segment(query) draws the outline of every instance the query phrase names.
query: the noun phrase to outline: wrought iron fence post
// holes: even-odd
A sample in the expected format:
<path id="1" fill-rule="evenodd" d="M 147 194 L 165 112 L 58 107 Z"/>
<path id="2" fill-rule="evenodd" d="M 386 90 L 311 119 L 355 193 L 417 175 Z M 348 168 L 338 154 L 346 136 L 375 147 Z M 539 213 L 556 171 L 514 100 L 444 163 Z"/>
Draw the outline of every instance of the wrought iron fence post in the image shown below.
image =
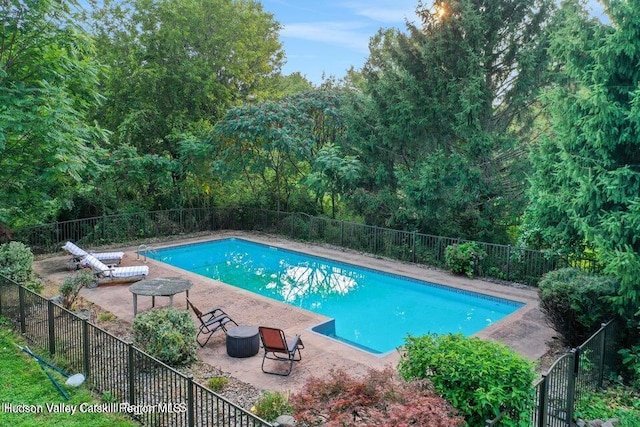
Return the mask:
<path id="1" fill-rule="evenodd" d="M 25 304 L 24 287 L 22 286 L 18 286 L 19 304 L 19 317 L 21 335 L 26 333 L 26 325 Z"/>
<path id="2" fill-rule="evenodd" d="M 599 355 L 600 365 L 599 367 L 598 382 L 597 386 L 598 390 L 602 389 L 604 378 L 605 356 L 605 352 L 607 336 L 608 328 L 608 323 L 602 323 L 601 326 L 602 334 L 602 338 L 600 342 Z"/>
<path id="3" fill-rule="evenodd" d="M 344 220 L 342 220 L 341 223 L 341 229 L 340 242 L 340 246 L 344 247 Z"/>
<path id="4" fill-rule="evenodd" d="M 54 355 L 56 351 L 55 338 L 54 311 L 54 305 L 52 301 L 48 299 L 47 303 L 48 319 L 48 330 L 49 352 L 52 355 Z"/>
<path id="5" fill-rule="evenodd" d="M 575 405 L 577 377 L 579 375 L 580 363 L 580 354 L 581 352 L 579 347 L 570 350 L 573 357 L 573 369 L 569 374 L 567 380 L 567 412 L 566 417 L 567 425 L 570 425 L 571 421 L 573 418 L 573 413 Z"/>
<path id="6" fill-rule="evenodd" d="M 293 237 L 295 236 L 294 231 L 294 216 L 292 215 L 289 216 L 290 220 L 290 236 Z"/>
<path id="7" fill-rule="evenodd" d="M 547 423 L 548 411 L 547 405 L 548 385 L 548 374 L 542 374 L 542 380 L 540 384 L 539 398 L 537 416 L 537 427 L 546 427 Z"/>
<path id="8" fill-rule="evenodd" d="M 412 233 L 412 240 L 413 238 L 412 245 L 412 262 L 415 263 L 417 262 L 416 249 L 417 232 L 414 230 Z"/>
<path id="9" fill-rule="evenodd" d="M 128 343 L 128 370 L 129 402 L 127 402 L 131 405 L 135 405 L 135 379 L 134 352 L 135 350 L 132 343 Z"/>
<path id="10" fill-rule="evenodd" d="M 215 216 L 214 212 L 215 208 L 211 207 L 209 210 L 209 226 L 210 230 L 208 231 L 214 231 L 215 223 L 214 216 Z"/>
<path id="11" fill-rule="evenodd" d="M 188 403 L 187 422 L 189 427 L 195 427 L 195 407 L 196 403 L 194 397 L 195 393 L 194 392 L 194 388 L 193 375 L 189 374 L 187 377 L 187 397 Z"/>
<path id="12" fill-rule="evenodd" d="M 511 267 L 510 264 L 511 244 L 507 245 L 507 263 L 506 280 L 509 281 L 510 279 L 510 271 Z"/>
<path id="13" fill-rule="evenodd" d="M 89 333 L 88 320 L 84 318 L 82 322 L 83 356 L 83 368 L 85 377 L 89 377 L 90 373 L 90 361 L 89 356 L 90 352 L 89 339 Z"/>

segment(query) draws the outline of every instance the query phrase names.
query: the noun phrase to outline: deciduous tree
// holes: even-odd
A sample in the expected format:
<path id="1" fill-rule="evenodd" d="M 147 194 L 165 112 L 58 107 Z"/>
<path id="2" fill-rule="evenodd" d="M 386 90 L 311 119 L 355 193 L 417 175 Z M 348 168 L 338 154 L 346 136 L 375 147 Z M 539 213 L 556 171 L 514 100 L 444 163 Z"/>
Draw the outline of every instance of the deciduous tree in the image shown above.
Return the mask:
<path id="1" fill-rule="evenodd" d="M 0 5 L 0 220 L 14 227 L 50 219 L 63 207 L 69 203 L 87 167 L 94 167 L 93 147 L 105 140 L 105 134 L 88 120 L 89 110 L 97 105 L 100 99 L 98 88 L 99 67 L 91 40 L 83 30 L 74 23 L 71 7 L 78 4 L 51 0 L 1 0 Z"/>

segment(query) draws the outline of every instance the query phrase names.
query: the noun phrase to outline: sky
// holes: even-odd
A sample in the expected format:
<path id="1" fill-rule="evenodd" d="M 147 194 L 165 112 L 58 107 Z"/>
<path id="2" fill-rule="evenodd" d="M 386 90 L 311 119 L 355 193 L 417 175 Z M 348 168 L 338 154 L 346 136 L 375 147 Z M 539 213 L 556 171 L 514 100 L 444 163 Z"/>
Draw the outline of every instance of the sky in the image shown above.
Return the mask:
<path id="1" fill-rule="evenodd" d="M 362 67 L 369 55 L 368 44 L 370 39 L 381 28 L 392 28 L 405 29 L 405 18 L 412 22 L 418 22 L 415 12 L 418 0 L 262 0 L 264 11 L 274 14 L 275 19 L 283 26 L 280 34 L 287 61 L 281 71 L 286 75 L 299 72 L 315 85 L 321 84 L 323 72 L 327 76 L 343 77 L 351 66 L 357 69 Z"/>
<path id="2" fill-rule="evenodd" d="M 352 66 L 358 71 L 363 66 L 369 55 L 368 46 L 369 39 L 381 28 L 389 28 L 406 29 L 405 20 L 419 24 L 415 11 L 419 0 L 261 0 L 264 10 L 273 14 L 275 19 L 283 26 L 280 37 L 286 56 L 286 63 L 281 70 L 284 75 L 299 72 L 315 85 L 320 85 L 323 74 L 340 78 L 345 76 L 347 70 Z M 594 0 L 589 0 L 589 4 L 595 17 L 602 14 L 602 7 Z M 428 0 L 424 4 L 431 4 Z"/>

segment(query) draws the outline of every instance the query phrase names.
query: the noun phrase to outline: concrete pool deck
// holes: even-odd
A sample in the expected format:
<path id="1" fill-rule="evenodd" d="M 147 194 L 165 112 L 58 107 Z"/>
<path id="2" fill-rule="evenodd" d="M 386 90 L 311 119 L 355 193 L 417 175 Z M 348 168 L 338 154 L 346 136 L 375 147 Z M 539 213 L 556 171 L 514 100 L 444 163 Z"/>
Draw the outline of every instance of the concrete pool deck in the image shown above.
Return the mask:
<path id="1" fill-rule="evenodd" d="M 397 351 L 381 356 L 370 354 L 311 331 L 312 327 L 328 319 L 324 316 L 301 309 L 149 259 L 145 261 L 150 271 L 149 278 L 166 277 L 178 277 L 189 280 L 194 284 L 188 294 L 193 303 L 203 311 L 220 306 L 240 325 L 264 325 L 283 329 L 288 337 L 301 333 L 305 347 L 302 351 L 302 361 L 296 363 L 290 376 L 286 377 L 265 374 L 261 371 L 262 351 L 255 356 L 247 358 L 233 358 L 226 355 L 225 334 L 218 331 L 205 347 L 197 351 L 202 361 L 217 368 L 242 381 L 261 389 L 279 391 L 298 391 L 309 378 L 323 376 L 333 369 L 341 369 L 351 374 L 363 375 L 371 368 L 396 367 L 400 356 Z M 233 237 L 254 241 L 435 283 L 521 302 L 525 305 L 512 314 L 476 334 L 480 338 L 503 343 L 530 360 L 537 360 L 545 354 L 555 332 L 546 325 L 538 304 L 537 290 L 530 288 L 513 287 L 458 276 L 422 266 L 385 259 L 348 250 L 314 244 L 290 241 L 278 237 L 236 232 L 224 232 L 151 244 L 155 248 Z M 93 289 L 83 289 L 80 295 L 129 324 L 133 321 L 133 300 L 128 283 L 103 285 Z M 33 263 L 37 273 L 53 282 L 62 283 L 67 276 L 68 255 L 46 257 Z M 144 261 L 137 258 L 136 247 L 122 248 L 126 254 L 122 265 L 140 265 Z M 138 298 L 138 313 L 151 308 L 151 298 Z M 174 296 L 174 307 L 186 309 L 185 294 Z M 160 297 L 156 299 L 156 308 L 169 305 L 169 299 Z"/>

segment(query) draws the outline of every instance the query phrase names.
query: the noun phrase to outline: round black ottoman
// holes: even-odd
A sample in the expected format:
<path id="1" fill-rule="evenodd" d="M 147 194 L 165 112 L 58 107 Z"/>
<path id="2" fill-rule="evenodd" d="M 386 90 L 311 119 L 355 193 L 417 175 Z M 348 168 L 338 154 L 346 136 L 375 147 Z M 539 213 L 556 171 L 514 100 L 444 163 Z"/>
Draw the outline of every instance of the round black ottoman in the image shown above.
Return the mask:
<path id="1" fill-rule="evenodd" d="M 237 326 L 227 330 L 226 344 L 227 354 L 231 357 L 241 358 L 254 356 L 259 352 L 259 335 L 258 328 L 253 326 Z"/>

